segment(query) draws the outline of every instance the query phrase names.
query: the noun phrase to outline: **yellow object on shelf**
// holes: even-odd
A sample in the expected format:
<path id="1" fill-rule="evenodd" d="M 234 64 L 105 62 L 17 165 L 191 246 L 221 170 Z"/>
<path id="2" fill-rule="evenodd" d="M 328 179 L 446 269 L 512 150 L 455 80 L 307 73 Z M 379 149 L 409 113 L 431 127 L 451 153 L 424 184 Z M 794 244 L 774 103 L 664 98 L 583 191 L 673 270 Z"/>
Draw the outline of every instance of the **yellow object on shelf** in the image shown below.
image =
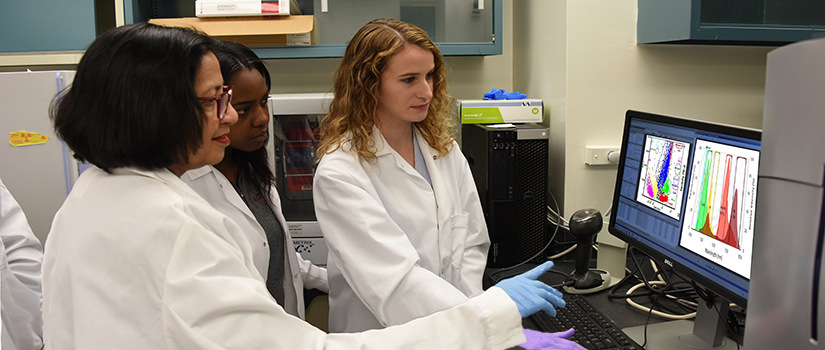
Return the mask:
<path id="1" fill-rule="evenodd" d="M 314 15 L 291 15 L 287 16 L 232 17 L 226 18 L 201 18 L 195 17 L 173 18 L 162 18 L 150 19 L 149 23 L 165 26 L 194 28 L 210 36 L 251 46 L 310 45 L 314 44 Z"/>

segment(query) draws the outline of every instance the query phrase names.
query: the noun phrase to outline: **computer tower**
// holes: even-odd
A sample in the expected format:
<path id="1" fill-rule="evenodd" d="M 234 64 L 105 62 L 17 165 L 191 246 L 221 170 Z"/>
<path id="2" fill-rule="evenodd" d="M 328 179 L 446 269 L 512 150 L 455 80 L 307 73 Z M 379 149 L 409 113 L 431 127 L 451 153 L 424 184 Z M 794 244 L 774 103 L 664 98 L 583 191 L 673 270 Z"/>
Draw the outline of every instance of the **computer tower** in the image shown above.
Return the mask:
<path id="1" fill-rule="evenodd" d="M 523 124 L 503 127 L 475 124 L 464 124 L 462 128 L 462 150 L 470 166 L 478 191 L 490 237 L 491 245 L 488 255 L 488 267 L 507 267 L 530 259 L 544 248 L 549 238 L 546 233 L 549 130 L 545 127 L 533 124 Z"/>

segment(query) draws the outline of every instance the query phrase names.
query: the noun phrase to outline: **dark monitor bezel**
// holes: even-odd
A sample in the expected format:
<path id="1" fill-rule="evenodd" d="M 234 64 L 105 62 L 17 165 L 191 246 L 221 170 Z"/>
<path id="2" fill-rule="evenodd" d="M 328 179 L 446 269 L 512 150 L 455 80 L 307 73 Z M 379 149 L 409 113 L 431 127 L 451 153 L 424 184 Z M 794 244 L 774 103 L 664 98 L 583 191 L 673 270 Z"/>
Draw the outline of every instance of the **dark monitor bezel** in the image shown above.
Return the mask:
<path id="1" fill-rule="evenodd" d="M 699 130 L 736 136 L 761 142 L 761 131 L 757 130 L 677 117 L 632 110 L 628 110 L 625 116 L 620 157 L 611 208 L 614 213 L 618 210 L 621 193 L 622 181 L 624 174 L 631 120 L 635 118 L 647 121 L 691 128 Z M 640 241 L 627 234 L 622 230 L 616 228 L 616 221 L 617 215 L 611 215 L 608 228 L 609 232 L 626 243 L 661 263 L 665 263 L 673 268 L 681 274 L 740 306 L 745 307 L 747 303 L 747 298 L 733 292 L 679 261 Z M 683 210 L 679 217 L 681 221 L 685 214 Z M 692 161 L 694 150 L 690 150 Z"/>

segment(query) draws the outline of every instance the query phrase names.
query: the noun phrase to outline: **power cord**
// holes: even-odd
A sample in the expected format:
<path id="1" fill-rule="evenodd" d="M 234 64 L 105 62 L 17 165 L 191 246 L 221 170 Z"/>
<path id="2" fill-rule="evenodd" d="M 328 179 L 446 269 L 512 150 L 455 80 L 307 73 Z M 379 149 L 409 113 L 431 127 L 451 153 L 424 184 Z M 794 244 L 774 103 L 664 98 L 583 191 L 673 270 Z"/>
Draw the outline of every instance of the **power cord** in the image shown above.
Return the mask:
<path id="1" fill-rule="evenodd" d="M 669 319 L 684 319 L 691 318 L 697 304 L 687 299 L 692 299 L 692 294 L 695 292 L 693 287 L 683 288 L 677 288 L 677 284 L 682 284 L 685 282 L 673 283 L 666 280 L 662 272 L 656 265 L 653 260 L 648 259 L 655 272 L 654 277 L 659 278 L 652 281 L 645 276 L 644 271 L 636 258 L 636 251 L 631 247 L 630 253 L 635 269 L 629 273 L 620 281 L 612 287 L 608 295 L 608 299 L 625 299 L 628 304 L 636 308 L 656 316 Z M 657 305 L 661 308 L 667 309 L 666 305 L 658 303 L 658 299 L 663 296 L 680 306 L 685 311 L 691 311 L 684 314 L 677 314 L 672 311 L 664 312 L 652 309 Z M 642 306 L 630 298 L 645 297 L 650 297 L 651 295 L 656 297 L 651 307 Z M 639 283 L 631 287 L 623 294 L 618 294 L 618 289 L 632 278 L 635 278 Z M 691 297 L 679 296 L 686 293 L 690 293 Z M 646 291 L 638 292 L 643 286 Z"/>
<path id="2" fill-rule="evenodd" d="M 673 269 L 663 270 L 653 259 L 647 258 L 654 273 L 652 281 L 646 276 L 636 256 L 637 251 L 630 246 L 629 254 L 635 268 L 613 287 L 608 295 L 608 299 L 625 299 L 630 306 L 644 311 L 648 314 L 644 326 L 642 347 L 644 348 L 648 340 L 648 326 L 653 315 L 662 318 L 675 320 L 694 319 L 699 302 L 709 303 L 720 317 L 724 320 L 728 332 L 733 335 L 741 334 L 743 327 L 743 323 L 733 309 L 738 308 L 737 304 L 731 303 L 727 312 L 724 316 L 715 302 L 717 297 L 712 291 L 705 289 L 681 275 Z M 682 314 L 676 314 L 671 311 L 665 312 L 655 309 L 659 308 L 668 309 L 660 300 L 664 296 L 683 309 L 692 311 Z M 636 279 L 640 282 L 631 287 L 622 295 L 617 294 L 617 289 L 631 279 Z M 650 307 L 642 305 L 630 298 L 651 297 L 652 302 Z M 681 279 L 677 282 L 668 281 L 668 272 Z M 677 288 L 681 284 L 688 284 L 688 288 Z M 738 350 L 741 345 L 735 341 Z M 640 293 L 641 288 L 647 290 Z"/>

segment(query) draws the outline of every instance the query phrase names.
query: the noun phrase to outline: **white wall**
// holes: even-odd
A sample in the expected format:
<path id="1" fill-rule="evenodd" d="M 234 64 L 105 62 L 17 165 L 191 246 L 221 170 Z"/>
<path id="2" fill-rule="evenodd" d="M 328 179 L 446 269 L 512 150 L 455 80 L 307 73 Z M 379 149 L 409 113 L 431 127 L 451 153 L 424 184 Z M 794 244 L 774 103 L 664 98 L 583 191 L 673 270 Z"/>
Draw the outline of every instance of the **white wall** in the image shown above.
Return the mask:
<path id="1" fill-rule="evenodd" d="M 578 209 L 592 207 L 604 212 L 610 207 L 617 166 L 588 166 L 584 164 L 585 145 L 620 145 L 625 110 L 632 109 L 757 128 L 761 127 L 766 53 L 774 48 L 759 47 L 648 45 L 636 45 L 636 0 L 513 0 L 513 22 L 517 23 L 513 37 L 514 87 L 534 98 L 544 98 L 546 106 L 545 122 L 551 127 L 552 151 L 550 163 L 551 189 L 557 198 L 563 197 L 564 214 L 568 216 Z"/>

